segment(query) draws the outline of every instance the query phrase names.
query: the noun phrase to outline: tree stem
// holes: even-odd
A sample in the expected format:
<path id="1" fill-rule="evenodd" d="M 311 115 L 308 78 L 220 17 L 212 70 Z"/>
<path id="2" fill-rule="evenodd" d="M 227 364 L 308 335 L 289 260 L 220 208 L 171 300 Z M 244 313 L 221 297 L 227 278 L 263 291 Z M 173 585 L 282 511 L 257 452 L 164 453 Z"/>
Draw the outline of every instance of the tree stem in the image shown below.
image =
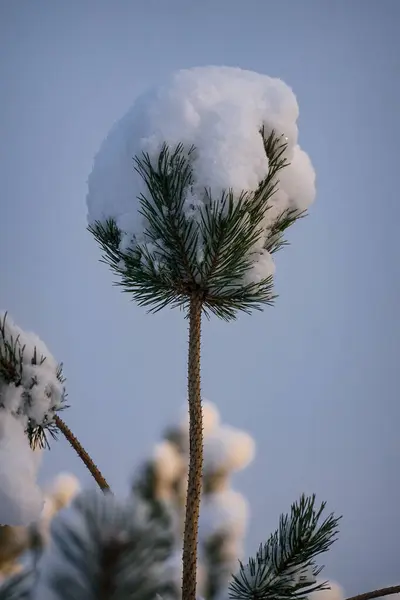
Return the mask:
<path id="1" fill-rule="evenodd" d="M 346 600 L 370 600 L 397 593 L 400 593 L 400 585 L 396 585 L 398 586 L 393 586 L 376 590 L 358 595 L 349 598 Z"/>
<path id="2" fill-rule="evenodd" d="M 62 433 L 76 452 L 92 475 L 100 488 L 103 492 L 107 492 L 111 491 L 109 485 L 100 471 L 89 455 L 69 428 L 61 418 L 57 415 L 55 415 L 54 420 L 58 428 Z"/>
<path id="3" fill-rule="evenodd" d="M 182 600 L 196 600 L 198 528 L 202 480 L 203 456 L 203 432 L 200 373 L 201 325 L 202 301 L 198 296 L 193 295 L 190 301 L 189 314 L 189 337 L 188 372 L 189 429 L 190 452 L 184 533 L 183 554 Z"/>

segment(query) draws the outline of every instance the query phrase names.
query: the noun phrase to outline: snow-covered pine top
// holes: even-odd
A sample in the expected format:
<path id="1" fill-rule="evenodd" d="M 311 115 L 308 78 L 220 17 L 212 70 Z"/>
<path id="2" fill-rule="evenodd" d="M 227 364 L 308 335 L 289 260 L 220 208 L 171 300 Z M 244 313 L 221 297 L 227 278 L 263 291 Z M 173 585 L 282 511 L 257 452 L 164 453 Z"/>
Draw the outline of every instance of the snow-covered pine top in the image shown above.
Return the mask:
<path id="1" fill-rule="evenodd" d="M 138 211 L 139 205 L 138 196 L 145 191 L 143 180 L 134 168 L 134 157 L 140 157 L 144 151 L 156 160 L 164 143 L 173 149 L 180 143 L 189 150 L 193 145 L 196 149 L 192 162 L 194 185 L 187 192 L 187 218 L 193 217 L 193 206 L 201 206 L 205 199 L 204 188 L 209 189 L 214 200 L 218 200 L 224 190 L 231 189 L 237 198 L 243 191 L 254 192 L 268 173 L 269 162 L 266 156 L 260 131 L 263 125 L 267 135 L 272 132 L 285 137 L 288 146 L 286 156 L 291 163 L 279 173 L 279 189 L 274 195 L 263 224 L 264 235 L 254 249 L 259 252 L 253 266 L 250 279 L 255 282 L 274 273 L 274 265 L 271 257 L 263 248 L 269 229 L 276 219 L 287 209 L 306 210 L 315 198 L 315 173 L 307 155 L 298 144 L 297 120 L 299 111 L 296 99 L 291 89 L 281 80 L 238 68 L 211 66 L 178 71 L 162 84 L 139 97 L 124 117 L 113 126 L 95 158 L 93 169 L 89 177 L 87 201 L 89 225 L 112 217 L 123 234 L 120 249 L 124 250 L 146 242 L 143 233 L 147 224 Z"/>

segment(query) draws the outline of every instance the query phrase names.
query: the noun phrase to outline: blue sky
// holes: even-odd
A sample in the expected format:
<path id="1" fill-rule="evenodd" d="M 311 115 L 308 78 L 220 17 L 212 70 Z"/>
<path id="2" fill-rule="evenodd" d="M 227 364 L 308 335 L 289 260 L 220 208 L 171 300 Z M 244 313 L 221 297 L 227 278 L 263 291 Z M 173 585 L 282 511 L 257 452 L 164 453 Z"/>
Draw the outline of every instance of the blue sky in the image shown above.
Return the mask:
<path id="1" fill-rule="evenodd" d="M 185 400 L 187 325 L 181 313 L 168 310 L 150 317 L 112 285 L 112 274 L 99 261 L 99 251 L 86 230 L 86 181 L 94 155 L 110 126 L 127 110 L 137 94 L 169 72 L 180 68 L 211 64 L 237 66 L 280 77 L 293 87 L 300 105 L 300 143 L 311 156 L 317 173 L 318 197 L 309 217 L 290 231 L 292 246 L 282 251 L 277 260 L 276 288 L 280 296 L 275 307 L 228 325 L 213 320 L 205 325 L 203 340 L 203 394 L 218 405 L 224 420 L 248 430 L 257 439 L 257 460 L 235 482 L 247 496 L 253 510 L 246 551 L 252 552 L 277 524 L 277 518 L 302 491 L 328 501 L 328 508 L 344 515 L 340 539 L 326 559 L 327 575 L 339 581 L 350 594 L 399 581 L 400 522 L 398 358 L 400 341 L 398 232 L 398 140 L 400 136 L 400 40 L 398 36 L 399 0 L 308 0 L 186 1 L 24 0 L 0 3 L 0 254 L 1 260 L 0 307 L 8 309 L 20 326 L 37 332 L 65 365 L 71 407 L 64 417 L 95 458 L 116 492 L 125 493 L 132 471 Z M 75 473 L 86 485 L 92 482 L 64 440 L 60 440 L 45 457 L 41 477 L 44 482 L 63 469 Z"/>

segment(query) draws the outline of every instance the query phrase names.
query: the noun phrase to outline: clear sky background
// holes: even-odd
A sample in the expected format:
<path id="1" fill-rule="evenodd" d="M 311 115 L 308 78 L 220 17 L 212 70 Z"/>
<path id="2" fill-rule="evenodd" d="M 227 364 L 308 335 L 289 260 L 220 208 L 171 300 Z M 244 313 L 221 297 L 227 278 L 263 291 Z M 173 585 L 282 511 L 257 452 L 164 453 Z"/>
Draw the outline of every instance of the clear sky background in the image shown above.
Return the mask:
<path id="1" fill-rule="evenodd" d="M 203 394 L 218 405 L 225 421 L 248 430 L 257 439 L 257 459 L 235 482 L 247 496 L 253 509 L 246 550 L 251 553 L 277 525 L 277 518 L 303 491 L 328 501 L 328 508 L 344 515 L 339 542 L 326 558 L 326 574 L 340 582 L 348 594 L 400 582 L 399 357 L 399 207 L 400 0 L 204 0 L 200 2 L 148 0 L 0 0 L 0 308 L 8 309 L 20 326 L 38 332 L 58 359 L 64 361 L 71 407 L 64 417 L 95 458 L 116 492 L 125 493 L 133 469 L 156 441 L 163 426 L 176 415 L 186 397 L 186 324 L 181 313 L 168 310 L 157 316 L 148 316 L 112 285 L 112 274 L 99 261 L 99 251 L 86 229 L 86 182 L 94 154 L 111 125 L 127 110 L 137 94 L 171 70 L 209 64 L 237 66 L 280 77 L 294 88 L 300 105 L 300 143 L 310 155 L 317 171 L 318 197 L 309 217 L 290 231 L 291 246 L 278 255 L 276 285 L 280 297 L 275 307 L 228 325 L 213 320 L 205 325 L 203 344 Z M 74 472 L 86 486 L 93 483 L 65 441 L 61 439 L 45 457 L 40 479 L 47 481 L 61 470 Z"/>

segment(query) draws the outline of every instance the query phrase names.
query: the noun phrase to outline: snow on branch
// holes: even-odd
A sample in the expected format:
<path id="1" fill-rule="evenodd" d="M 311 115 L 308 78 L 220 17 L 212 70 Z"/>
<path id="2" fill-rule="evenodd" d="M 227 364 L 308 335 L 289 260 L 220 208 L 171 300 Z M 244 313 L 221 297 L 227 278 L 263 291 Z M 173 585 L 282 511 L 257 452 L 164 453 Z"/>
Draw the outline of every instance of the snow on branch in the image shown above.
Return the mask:
<path id="1" fill-rule="evenodd" d="M 55 361 L 45 344 L 36 334 L 24 331 L 16 325 L 7 313 L 3 311 L 0 314 L 0 409 L 14 415 L 25 427 L 32 447 L 48 445 L 45 434 L 47 430 L 51 435 L 55 435 L 54 415 L 64 407 L 66 398 L 62 366 Z"/>
<path id="2" fill-rule="evenodd" d="M 5 312 L 0 312 L 0 525 L 27 525 L 38 518 L 43 506 L 42 494 L 36 483 L 36 478 L 40 448 L 46 446 L 46 432 L 55 435 L 54 415 L 64 407 L 65 398 L 64 381 L 61 368 L 53 358 L 45 345 L 35 334 L 25 332 L 17 326 Z"/>
<path id="3" fill-rule="evenodd" d="M 202 289 L 204 308 L 224 318 L 234 318 L 235 311 L 273 302 L 272 284 L 275 268 L 272 254 L 285 244 L 284 231 L 306 211 L 315 198 L 315 174 L 309 158 L 298 144 L 298 104 L 292 91 L 282 80 L 231 67 L 199 67 L 177 72 L 162 85 L 139 97 L 124 117 L 114 125 L 95 158 L 93 169 L 89 177 L 87 199 L 89 228 L 103 249 L 106 261 L 121 278 L 121 284 L 141 304 L 158 310 L 166 305 L 181 306 L 194 288 Z"/>

